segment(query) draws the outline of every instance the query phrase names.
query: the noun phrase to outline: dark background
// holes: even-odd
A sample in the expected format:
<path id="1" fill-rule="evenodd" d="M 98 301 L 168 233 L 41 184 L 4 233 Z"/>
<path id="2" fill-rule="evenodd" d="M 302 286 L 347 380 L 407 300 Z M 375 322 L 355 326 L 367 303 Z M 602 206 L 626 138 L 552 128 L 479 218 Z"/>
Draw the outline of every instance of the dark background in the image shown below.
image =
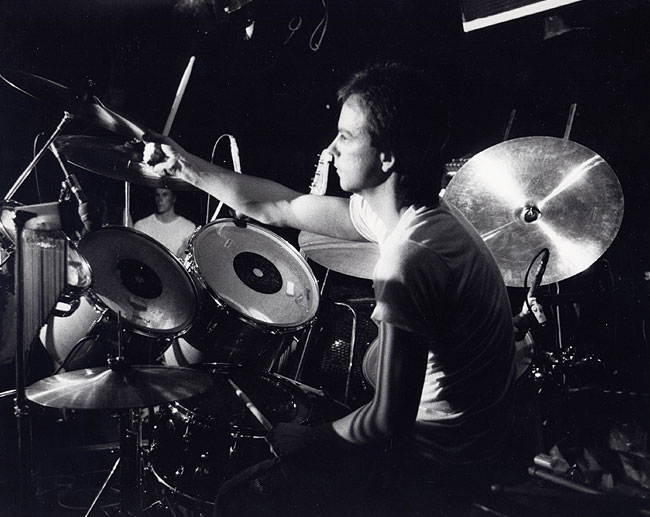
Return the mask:
<path id="1" fill-rule="evenodd" d="M 335 90 L 350 73 L 369 61 L 395 59 L 434 71 L 447 90 L 452 135 L 446 149 L 446 160 L 470 156 L 501 141 L 513 108 L 517 112 L 510 136 L 563 136 L 572 102 L 578 106 L 570 138 L 602 156 L 618 175 L 625 197 L 625 214 L 622 227 L 609 250 L 588 270 L 559 284 L 560 295 L 546 292 L 544 302 L 551 320 L 562 312 L 562 348 L 556 348 L 553 324 L 537 342 L 555 361 L 545 373 L 541 401 L 547 446 L 553 444 L 574 419 L 594 429 L 609 423 L 608 416 L 619 412 L 648 419 L 650 351 L 645 330 L 650 311 L 650 252 L 648 154 L 650 138 L 650 3 L 640 0 L 585 0 L 569 6 L 470 33 L 462 33 L 461 0 L 326 0 L 328 18 L 319 49 L 311 49 L 323 31 L 324 3 L 318 0 L 255 0 L 229 16 L 222 9 L 231 2 L 213 0 L 4 0 L 0 1 L 0 66 L 42 76 L 78 90 L 91 89 L 106 105 L 159 132 L 163 127 L 189 56 L 196 55 L 195 66 L 170 135 L 186 148 L 208 160 L 217 137 L 227 132 L 237 137 L 244 173 L 271 177 L 306 193 L 320 152 L 335 135 L 337 115 Z M 35 139 L 42 141 L 53 132 L 63 114 L 57 107 L 36 101 L 0 82 L 0 191 L 5 194 L 32 158 Z M 13 198 L 23 204 L 57 201 L 62 174 L 49 152 Z M 85 171 L 75 171 L 93 201 L 107 205 L 107 222 L 121 223 L 123 184 Z M 205 195 L 185 191 L 179 198 L 179 211 L 199 225 L 205 221 Z M 132 215 L 137 220 L 154 209 L 146 188 L 133 187 Z M 83 120 L 75 120 L 65 132 L 116 138 Z M 216 162 L 231 166 L 227 140 L 215 152 Z M 250 19 L 256 20 L 253 38 L 247 42 L 243 31 Z M 521 305 L 522 289 L 510 288 L 514 308 Z M 76 445 L 83 441 L 64 427 L 69 442 Z M 337 178 L 330 178 L 329 192 L 338 192 Z M 579 227 L 581 221 L 566 221 L 567 226 Z M 6 415 L 10 415 L 10 399 L 5 398 Z M 561 397 L 552 388 L 557 384 L 562 386 Z M 348 277 L 339 283 L 354 288 Z M 79 426 L 87 437 L 89 426 Z"/>
<path id="2" fill-rule="evenodd" d="M 243 172 L 272 178 L 307 192 L 318 154 L 334 136 L 338 111 L 335 99 L 336 88 L 353 71 L 369 61 L 396 59 L 434 71 L 447 90 L 452 134 L 446 149 L 446 160 L 470 156 L 501 141 L 512 110 L 517 109 L 510 137 L 546 135 L 562 137 L 572 102 L 578 106 L 570 138 L 601 155 L 616 172 L 626 197 L 624 223 L 609 251 L 588 272 L 566 282 L 563 291 L 598 291 L 603 283 L 610 289 L 613 277 L 624 290 L 625 307 L 616 299 L 598 300 L 591 333 L 621 342 L 638 341 L 643 347 L 648 286 L 643 275 L 650 267 L 649 234 L 646 211 L 649 189 L 647 167 L 650 109 L 647 96 L 650 79 L 650 7 L 647 2 L 628 0 L 583 2 L 473 32 L 463 33 L 460 1 L 434 2 L 427 0 L 327 0 L 327 26 L 320 25 L 325 13 L 324 3 L 314 0 L 255 0 L 229 16 L 222 9 L 230 3 L 219 0 L 144 0 L 136 2 L 125 0 L 4 0 L 0 16 L 0 66 L 36 74 L 81 91 L 88 86 L 107 105 L 153 129 L 162 130 L 181 77 L 191 55 L 197 60 L 170 135 L 188 150 L 209 160 L 215 140 L 226 132 L 238 138 Z M 38 102 L 0 83 L 0 188 L 5 193 L 30 161 L 36 136 L 51 134 L 63 114 L 53 106 Z M 13 198 L 22 204 L 57 200 L 62 174 L 49 152 Z M 108 222 L 120 223 L 124 191 L 120 182 L 79 170 L 75 171 L 91 196 L 108 207 Z M 178 210 L 198 224 L 205 222 L 205 196 L 198 193 L 181 193 Z M 148 189 L 133 187 L 132 215 L 136 221 L 154 209 Z M 603 336 L 599 330 L 615 312 L 627 323 L 629 335 Z M 68 134 L 111 136 L 86 121 L 78 119 L 65 129 Z M 216 148 L 215 161 L 230 166 L 230 151 L 226 139 Z M 244 39 L 244 28 L 252 18 L 256 22 L 252 39 Z M 337 193 L 337 178 L 330 178 L 329 192 Z M 311 49 L 325 27 L 319 50 Z"/>

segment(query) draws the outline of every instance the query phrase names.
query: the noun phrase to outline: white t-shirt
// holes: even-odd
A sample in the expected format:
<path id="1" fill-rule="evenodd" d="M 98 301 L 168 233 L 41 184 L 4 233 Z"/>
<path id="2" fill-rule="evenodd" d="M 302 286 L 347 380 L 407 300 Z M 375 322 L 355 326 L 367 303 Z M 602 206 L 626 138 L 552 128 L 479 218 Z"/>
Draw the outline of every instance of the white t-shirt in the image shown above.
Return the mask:
<path id="1" fill-rule="evenodd" d="M 374 272 L 374 287 L 377 304 L 372 316 L 374 321 L 388 323 L 424 337 L 429 346 L 427 369 L 413 436 L 413 445 L 419 454 L 442 463 L 465 463 L 488 458 L 497 453 L 504 439 L 510 416 L 509 406 L 514 368 L 514 346 L 511 308 L 502 276 L 488 248 L 468 221 L 453 207 L 442 201 L 438 207 L 408 207 L 392 233 L 387 234 L 385 226 L 362 197 L 355 195 L 351 197 L 350 211 L 353 224 L 362 235 L 379 243 L 380 256 Z"/>
<path id="2" fill-rule="evenodd" d="M 139 220 L 134 224 L 134 228 L 152 237 L 164 245 L 178 257 L 182 258 L 190 237 L 196 228 L 195 224 L 183 217 L 179 216 L 171 222 L 168 223 L 159 221 L 155 214 L 152 214 Z"/>

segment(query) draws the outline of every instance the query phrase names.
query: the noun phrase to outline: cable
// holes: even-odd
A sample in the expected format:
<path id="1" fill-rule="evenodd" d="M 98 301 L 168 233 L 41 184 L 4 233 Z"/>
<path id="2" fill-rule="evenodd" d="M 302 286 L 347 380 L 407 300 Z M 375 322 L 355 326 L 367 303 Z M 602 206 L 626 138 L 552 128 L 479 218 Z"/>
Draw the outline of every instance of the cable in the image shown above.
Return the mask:
<path id="1" fill-rule="evenodd" d="M 310 49 L 315 52 L 319 50 L 327 30 L 328 22 L 329 18 L 327 0 L 321 0 L 324 9 L 324 13 L 323 17 L 312 33 L 310 38 L 309 45 Z M 316 35 L 321 31 L 319 36 Z M 318 38 L 316 42 L 316 38 Z"/>
<path id="2" fill-rule="evenodd" d="M 37 164 L 34 167 L 34 176 L 39 203 L 43 203 L 42 199 L 39 180 L 38 177 Z M 39 138 L 45 134 L 42 132 L 37 134 L 34 140 L 33 145 L 33 157 L 35 157 L 37 153 L 37 149 L 38 143 Z"/>
<path id="3" fill-rule="evenodd" d="M 540 256 L 545 253 L 549 251 L 548 248 L 542 248 L 535 256 L 530 262 L 525 274 L 524 283 L 524 289 L 529 289 L 528 282 L 529 275 L 532 267 Z M 528 292 L 525 298 L 525 303 L 527 307 L 531 314 L 534 314 L 528 298 Z"/>
<path id="4" fill-rule="evenodd" d="M 52 375 L 58 374 L 70 361 L 78 351 L 85 342 L 94 339 L 98 339 L 100 335 L 90 335 L 82 338 L 78 340 L 70 351 L 67 355 L 64 360 L 61 364 Z"/>
<path id="5" fill-rule="evenodd" d="M 222 134 L 214 143 L 211 156 L 211 163 L 214 163 L 214 159 L 217 147 L 219 143 L 223 138 L 227 137 L 230 142 L 231 158 L 233 165 L 233 170 L 238 173 L 241 173 L 241 167 L 239 157 L 239 152 L 235 137 L 231 134 Z M 224 203 L 220 201 L 210 221 L 214 221 L 222 208 Z M 206 211 L 206 223 L 208 222 L 209 214 L 209 203 L 210 197 L 208 197 L 208 205 Z"/>

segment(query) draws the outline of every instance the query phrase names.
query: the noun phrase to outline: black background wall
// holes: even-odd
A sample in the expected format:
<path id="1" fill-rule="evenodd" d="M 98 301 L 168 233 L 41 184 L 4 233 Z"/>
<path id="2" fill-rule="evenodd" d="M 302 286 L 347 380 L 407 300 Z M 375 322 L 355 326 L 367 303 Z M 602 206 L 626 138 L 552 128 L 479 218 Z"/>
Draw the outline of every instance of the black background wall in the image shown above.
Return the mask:
<path id="1" fill-rule="evenodd" d="M 306 192 L 319 154 L 334 136 L 337 116 L 335 90 L 349 73 L 371 60 L 396 59 L 434 70 L 447 86 L 452 134 L 446 152 L 448 159 L 471 155 L 501 141 L 512 109 L 518 110 L 510 137 L 543 135 L 562 136 L 571 103 L 578 103 L 571 138 L 601 155 L 615 169 L 624 189 L 626 209 L 623 227 L 607 256 L 616 264 L 616 272 L 642 285 L 643 271 L 650 270 L 649 234 L 645 209 L 648 193 L 647 155 L 650 121 L 647 93 L 650 82 L 650 8 L 645 1 L 587 1 L 466 34 L 462 31 L 460 2 L 431 2 L 423 0 L 360 0 L 356 1 L 254 0 L 229 16 L 222 9 L 230 4 L 221 0 L 146 0 L 135 2 L 124 0 L 4 0 L 0 16 L 0 67 L 22 70 L 79 89 L 92 82 L 95 94 L 111 107 L 158 131 L 163 127 L 182 74 L 191 55 L 196 55 L 195 67 L 170 135 L 189 150 L 209 159 L 215 139 L 225 132 L 237 136 L 244 172 L 274 178 Z M 0 190 L 5 193 L 31 159 L 35 136 L 51 134 L 62 115 L 58 111 L 0 83 Z M 48 154 L 13 198 L 22 203 L 57 200 L 61 175 L 54 159 Z M 77 170 L 85 189 L 108 205 L 112 222 L 120 222 L 122 184 L 96 175 Z M 198 224 L 205 220 L 205 199 L 198 193 L 183 194 L 179 209 Z M 135 187 L 132 214 L 136 220 L 153 209 L 146 189 Z M 65 132 L 113 137 L 82 121 L 75 121 Z M 230 165 L 230 152 L 225 142 L 216 150 L 216 161 Z M 250 19 L 256 20 L 252 40 L 244 39 L 244 28 Z M 330 192 L 338 190 L 336 178 L 330 178 Z"/>

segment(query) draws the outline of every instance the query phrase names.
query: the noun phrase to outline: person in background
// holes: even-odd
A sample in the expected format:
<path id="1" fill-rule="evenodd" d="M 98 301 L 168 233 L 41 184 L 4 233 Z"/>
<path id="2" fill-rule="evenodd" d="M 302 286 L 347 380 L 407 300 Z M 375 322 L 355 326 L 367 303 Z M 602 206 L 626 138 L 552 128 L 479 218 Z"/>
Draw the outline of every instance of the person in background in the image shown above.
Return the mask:
<path id="1" fill-rule="evenodd" d="M 196 228 L 195 224 L 189 220 L 177 214 L 175 209 L 175 205 L 177 198 L 176 193 L 169 189 L 163 188 L 156 188 L 154 196 L 156 211 L 148 216 L 139 220 L 134 224 L 134 228 L 152 237 L 164 245 L 178 257 L 182 258 L 190 237 Z"/>

